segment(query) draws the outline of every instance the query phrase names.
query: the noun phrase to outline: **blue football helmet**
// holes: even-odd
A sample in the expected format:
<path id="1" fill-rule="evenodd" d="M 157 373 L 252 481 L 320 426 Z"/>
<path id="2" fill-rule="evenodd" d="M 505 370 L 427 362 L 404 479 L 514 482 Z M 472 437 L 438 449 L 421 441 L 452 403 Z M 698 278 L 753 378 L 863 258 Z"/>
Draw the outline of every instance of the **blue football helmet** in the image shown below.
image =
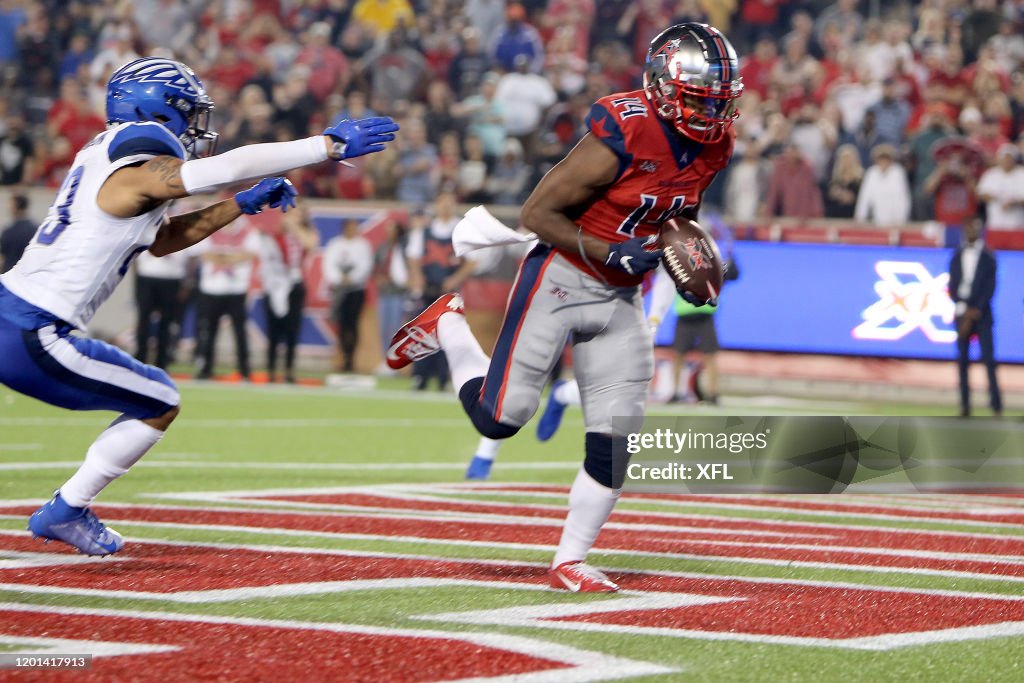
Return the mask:
<path id="1" fill-rule="evenodd" d="M 211 128 L 211 114 L 214 104 L 199 79 L 191 69 L 183 63 L 163 58 L 148 57 L 135 60 L 122 67 L 112 74 L 107 87 L 107 123 L 151 121 L 163 124 L 179 138 L 189 154 L 194 154 L 197 141 L 208 141 L 207 152 L 213 154 L 218 135 Z"/>

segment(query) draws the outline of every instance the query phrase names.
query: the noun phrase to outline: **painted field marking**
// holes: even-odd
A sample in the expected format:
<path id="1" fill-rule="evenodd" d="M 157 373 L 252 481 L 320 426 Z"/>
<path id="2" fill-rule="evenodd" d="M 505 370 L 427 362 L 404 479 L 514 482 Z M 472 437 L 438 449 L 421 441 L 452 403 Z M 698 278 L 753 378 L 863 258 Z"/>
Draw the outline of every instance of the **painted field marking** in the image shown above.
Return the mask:
<path id="1" fill-rule="evenodd" d="M 1024 595 L 1017 595 L 944 589 L 914 588 L 847 581 L 833 581 L 810 579 L 763 577 L 666 570 L 644 570 L 611 565 L 602 565 L 608 572 L 635 577 L 657 577 L 702 580 L 720 580 L 763 585 L 779 585 L 876 591 L 881 593 L 923 595 L 969 599 L 1024 602 Z M 411 560 L 471 566 L 480 565 L 509 569 L 548 568 L 548 563 L 486 558 L 456 558 L 444 556 L 386 551 L 373 551 L 259 544 L 138 539 L 130 538 L 132 544 L 207 548 L 221 550 L 230 550 L 375 559 Z M 0 536 L 24 537 L 24 532 L 0 530 Z M 35 584 L 7 583 L 11 590 L 21 590 L 22 586 Z M 119 554 L 101 560 L 115 563 L 124 556 Z M 38 586 L 40 593 L 46 592 L 43 586 Z"/>
<path id="2" fill-rule="evenodd" d="M 635 676 L 674 673 L 677 669 L 655 664 L 613 656 L 554 643 L 544 640 L 497 633 L 408 629 L 337 623 L 263 619 L 166 612 L 36 605 L 17 603 L 0 603 L 0 611 L 135 619 L 136 620 L 282 629 L 300 631 L 403 637 L 444 641 L 457 641 L 559 663 L 568 668 L 479 679 L 492 682 L 513 681 L 524 683 L 582 683 Z"/>
<path id="3" fill-rule="evenodd" d="M 465 467 L 465 462 L 422 462 L 406 463 L 396 462 L 374 463 L 318 463 L 240 462 L 196 461 L 177 460 L 167 461 L 156 459 L 143 459 L 133 466 L 133 470 L 137 468 L 216 469 L 331 471 L 452 470 L 462 471 Z M 60 469 L 78 467 L 82 464 L 81 460 L 50 461 L 0 463 L 0 471 L 29 471 L 41 469 Z M 537 470 L 554 470 L 578 468 L 578 462 L 563 461 L 550 461 L 534 463 L 509 463 L 507 469 L 530 471 Z M 165 458 L 173 454 L 162 454 Z"/>
<path id="4" fill-rule="evenodd" d="M 92 556 L 37 552 L 24 552 L 0 549 L 0 570 L 25 569 L 74 565 L 95 564 L 103 561 L 102 557 Z"/>
<path id="5" fill-rule="evenodd" d="M 264 419 L 244 418 L 183 418 L 183 424 L 187 423 L 187 429 L 208 428 L 221 429 L 226 427 L 237 428 L 304 428 L 329 427 L 389 429 L 404 428 L 427 427 L 431 429 L 444 428 L 466 430 L 469 426 L 465 418 L 444 418 L 268 418 Z M 6 417 L 0 419 L 0 427 L 79 427 L 94 427 L 102 424 L 101 420 L 71 417 L 57 418 Z"/>
<path id="6" fill-rule="evenodd" d="M 0 645 L 16 648 L 12 650 L 3 649 L 5 654 L 40 655 L 44 656 L 49 653 L 68 655 L 73 653 L 88 654 L 94 657 L 103 657 L 165 653 L 179 651 L 181 647 L 166 645 L 129 643 L 27 636 L 11 636 L 0 633 Z"/>

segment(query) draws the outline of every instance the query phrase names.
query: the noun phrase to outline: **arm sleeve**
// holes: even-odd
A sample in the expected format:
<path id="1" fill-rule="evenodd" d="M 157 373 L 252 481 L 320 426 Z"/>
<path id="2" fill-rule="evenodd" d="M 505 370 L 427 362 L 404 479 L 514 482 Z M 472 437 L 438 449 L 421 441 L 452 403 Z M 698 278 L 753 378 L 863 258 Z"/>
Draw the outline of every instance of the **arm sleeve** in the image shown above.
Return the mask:
<path id="1" fill-rule="evenodd" d="M 323 136 L 314 136 L 306 139 L 287 142 L 248 145 L 213 157 L 186 161 L 181 167 L 180 174 L 185 189 L 191 194 L 202 193 L 246 180 L 276 176 L 297 168 L 322 162 L 328 158 Z"/>

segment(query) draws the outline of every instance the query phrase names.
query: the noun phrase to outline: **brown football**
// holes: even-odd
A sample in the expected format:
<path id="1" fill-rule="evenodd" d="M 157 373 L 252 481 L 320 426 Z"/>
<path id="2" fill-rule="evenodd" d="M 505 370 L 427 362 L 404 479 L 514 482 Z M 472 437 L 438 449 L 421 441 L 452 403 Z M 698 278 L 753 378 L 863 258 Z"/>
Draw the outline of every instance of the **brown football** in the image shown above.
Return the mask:
<path id="1" fill-rule="evenodd" d="M 724 278 L 724 265 L 718 248 L 714 241 L 697 222 L 691 220 L 671 219 L 663 224 L 660 230 L 660 241 L 664 252 L 662 260 L 676 287 L 680 292 L 687 291 L 703 301 L 717 300 L 721 291 Z"/>

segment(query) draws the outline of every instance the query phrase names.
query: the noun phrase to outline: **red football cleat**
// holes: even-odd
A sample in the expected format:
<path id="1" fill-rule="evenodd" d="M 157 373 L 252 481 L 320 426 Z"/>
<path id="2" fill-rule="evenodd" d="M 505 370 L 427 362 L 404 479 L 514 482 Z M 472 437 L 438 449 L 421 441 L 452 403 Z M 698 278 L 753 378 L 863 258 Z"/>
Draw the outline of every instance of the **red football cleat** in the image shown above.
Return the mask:
<path id="1" fill-rule="evenodd" d="M 386 361 L 389 367 L 396 370 L 405 367 L 418 360 L 428 357 L 442 350 L 437 336 L 437 323 L 442 314 L 449 313 L 464 314 L 463 298 L 459 294 L 449 293 L 441 296 L 421 313 L 398 330 L 393 337 L 387 352 Z"/>
<path id="2" fill-rule="evenodd" d="M 591 593 L 619 592 L 619 586 L 613 582 L 601 571 L 581 561 L 569 561 L 549 570 L 549 579 L 551 588 L 566 589 L 572 592 Z"/>

